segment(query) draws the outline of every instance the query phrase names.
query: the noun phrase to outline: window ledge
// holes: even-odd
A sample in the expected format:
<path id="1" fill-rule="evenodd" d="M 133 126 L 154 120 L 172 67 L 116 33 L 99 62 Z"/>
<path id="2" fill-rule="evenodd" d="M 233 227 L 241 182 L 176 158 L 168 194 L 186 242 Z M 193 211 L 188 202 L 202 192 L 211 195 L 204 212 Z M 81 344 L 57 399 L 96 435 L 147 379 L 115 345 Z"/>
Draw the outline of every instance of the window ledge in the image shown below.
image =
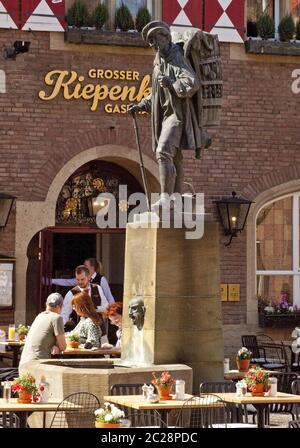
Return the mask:
<path id="1" fill-rule="evenodd" d="M 294 328 L 299 325 L 300 325 L 300 315 L 299 313 L 295 314 L 273 314 L 259 313 L 259 326 L 261 327 L 284 328 L 290 328 L 288 327 Z"/>
<path id="2" fill-rule="evenodd" d="M 245 48 L 247 53 L 262 54 L 280 55 L 295 56 L 300 56 L 300 41 L 295 41 L 285 42 L 273 40 L 255 39 L 248 38 L 245 42 Z"/>
<path id="3" fill-rule="evenodd" d="M 148 48 L 147 43 L 141 38 L 141 33 L 137 32 L 108 31 L 91 29 L 75 28 L 69 28 L 65 33 L 65 41 L 69 43 L 78 44 L 90 44 L 111 45 L 124 46 L 143 47 Z"/>

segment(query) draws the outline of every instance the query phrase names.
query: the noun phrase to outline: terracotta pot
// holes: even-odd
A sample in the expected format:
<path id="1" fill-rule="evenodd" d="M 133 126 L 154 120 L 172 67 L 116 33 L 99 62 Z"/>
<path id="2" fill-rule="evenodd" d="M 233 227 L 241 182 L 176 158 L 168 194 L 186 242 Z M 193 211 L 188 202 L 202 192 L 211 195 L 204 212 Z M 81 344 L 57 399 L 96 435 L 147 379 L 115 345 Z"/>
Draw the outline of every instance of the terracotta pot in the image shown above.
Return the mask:
<path id="1" fill-rule="evenodd" d="M 67 347 L 70 348 L 78 348 L 80 344 L 80 342 L 76 341 L 67 341 Z"/>
<path id="2" fill-rule="evenodd" d="M 237 366 L 239 371 L 243 372 L 247 372 L 249 370 L 250 360 L 251 359 L 236 359 Z"/>
<path id="3" fill-rule="evenodd" d="M 261 383 L 254 385 L 253 387 L 252 385 L 252 390 L 251 392 L 252 396 L 264 396 L 265 385 Z"/>
<path id="4" fill-rule="evenodd" d="M 120 423 L 116 423 L 114 424 L 98 422 L 96 420 L 95 424 L 95 427 L 98 428 L 117 428 L 121 427 L 121 424 Z"/>
<path id="5" fill-rule="evenodd" d="M 172 396 L 170 394 L 171 390 L 173 386 L 174 385 L 171 385 L 167 387 L 165 387 L 157 385 L 156 388 L 157 388 L 160 400 L 171 400 L 172 398 Z"/>
<path id="6" fill-rule="evenodd" d="M 26 335 L 19 335 L 19 341 L 24 341 L 26 337 Z"/>
<path id="7" fill-rule="evenodd" d="M 18 403 L 29 404 L 32 402 L 32 396 L 31 392 L 30 392 L 26 390 L 19 390 L 18 393 L 18 400 L 17 398 Z"/>

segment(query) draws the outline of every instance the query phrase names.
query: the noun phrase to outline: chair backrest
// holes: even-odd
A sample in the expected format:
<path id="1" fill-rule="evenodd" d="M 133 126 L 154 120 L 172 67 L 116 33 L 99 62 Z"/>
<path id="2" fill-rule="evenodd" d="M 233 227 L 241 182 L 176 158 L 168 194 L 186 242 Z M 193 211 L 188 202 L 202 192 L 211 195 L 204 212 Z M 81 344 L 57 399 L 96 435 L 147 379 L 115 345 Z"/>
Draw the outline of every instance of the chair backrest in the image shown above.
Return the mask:
<path id="1" fill-rule="evenodd" d="M 158 428 L 167 427 L 167 422 L 165 422 L 161 419 L 160 414 L 156 411 L 154 410 L 150 412 L 152 413 L 146 412 L 138 412 L 132 413 L 129 419 L 131 423 L 130 427 L 147 427 Z"/>
<path id="2" fill-rule="evenodd" d="M 235 384 L 231 381 L 214 381 L 210 382 L 204 382 L 200 384 L 200 395 L 205 393 L 214 394 L 232 392 L 236 392 Z M 243 422 L 243 410 L 242 406 L 234 404 L 227 404 L 226 407 L 227 417 L 227 421 L 232 423 L 239 422 Z"/>
<path id="3" fill-rule="evenodd" d="M 126 416 L 131 422 L 132 427 L 152 426 L 152 423 L 156 421 L 156 424 L 153 426 L 161 426 L 158 418 L 159 414 L 153 411 L 147 411 L 143 413 L 144 414 L 140 422 L 139 417 L 142 413 L 136 411 L 136 410 L 123 406 L 117 406 L 122 410 L 123 410 Z M 111 395 L 142 395 L 142 389 L 143 383 L 129 384 L 124 384 L 116 384 L 112 386 L 110 391 Z M 148 419 L 145 418 L 148 416 Z"/>
<path id="4" fill-rule="evenodd" d="M 297 379 L 292 382 L 291 391 L 292 389 L 292 394 L 296 395 L 300 395 L 300 379 Z M 296 417 L 297 420 L 299 418 L 300 410 L 300 406 L 299 404 L 295 404 L 294 409 Z"/>
<path id="5" fill-rule="evenodd" d="M 292 394 L 292 384 L 296 379 L 297 381 L 297 374 L 295 373 L 283 373 L 275 372 L 271 374 L 272 377 L 276 377 L 278 381 L 277 386 L 277 390 L 280 392 Z M 287 404 L 281 403 L 283 404 L 270 404 L 269 407 L 270 412 L 277 413 L 281 412 L 282 413 L 286 412 L 287 413 L 292 411 L 294 405 L 292 404 Z"/>
<path id="6" fill-rule="evenodd" d="M 262 345 L 271 343 L 272 344 L 276 343 L 276 341 L 270 336 L 266 334 L 262 333 L 258 333 L 256 336 L 258 344 L 258 345 Z"/>
<path id="7" fill-rule="evenodd" d="M 67 396 L 58 406 L 49 428 L 95 428 L 95 410 L 100 407 L 100 401 L 95 395 L 85 392 L 79 392 Z"/>
<path id="8" fill-rule="evenodd" d="M 300 428 L 300 421 L 299 419 L 297 420 L 290 421 L 288 427 L 291 428 Z"/>
<path id="9" fill-rule="evenodd" d="M 245 347 L 252 352 L 252 357 L 255 358 L 260 358 L 260 354 L 258 344 L 259 346 L 256 335 L 243 335 L 241 336 L 242 342 L 242 346 Z"/>
<path id="10" fill-rule="evenodd" d="M 194 396 L 185 401 L 178 415 L 175 427 L 194 428 L 211 428 L 220 425 L 226 428 L 227 422 L 226 403 L 216 394 L 201 394 L 198 396 Z"/>

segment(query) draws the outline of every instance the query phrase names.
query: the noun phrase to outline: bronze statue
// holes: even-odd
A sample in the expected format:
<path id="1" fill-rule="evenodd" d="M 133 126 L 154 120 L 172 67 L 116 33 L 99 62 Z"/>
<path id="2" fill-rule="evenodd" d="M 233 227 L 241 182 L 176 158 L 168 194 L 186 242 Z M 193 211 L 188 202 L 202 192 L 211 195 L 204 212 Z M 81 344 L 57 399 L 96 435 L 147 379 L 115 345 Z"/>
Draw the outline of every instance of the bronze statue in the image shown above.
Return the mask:
<path id="1" fill-rule="evenodd" d="M 186 35 L 185 40 L 179 43 L 173 43 L 169 26 L 164 22 L 152 21 L 143 28 L 142 35 L 145 41 L 156 50 L 152 80 L 152 93 L 138 104 L 129 106 L 129 113 L 135 114 L 140 111 L 151 113 L 152 119 L 152 141 L 159 167 L 159 171 L 161 191 L 160 199 L 156 205 L 163 205 L 170 202 L 166 199 L 174 193 L 183 193 L 183 159 L 182 150 L 189 149 L 195 149 L 196 157 L 200 159 L 200 150 L 211 146 L 211 141 L 202 124 L 203 96 L 203 90 L 201 86 L 201 68 L 199 63 L 201 50 L 203 55 L 203 44 L 211 48 L 207 59 L 216 48 L 212 39 L 209 41 L 208 35 L 199 30 Z M 215 79 L 221 75 L 220 68 L 217 63 Z M 195 66 L 193 58 L 197 53 Z M 213 97 L 214 92 L 210 90 L 209 94 Z"/>
<path id="2" fill-rule="evenodd" d="M 132 298 L 129 303 L 129 317 L 132 321 L 133 325 L 137 327 L 140 332 L 144 326 L 145 308 L 143 298 L 139 296 L 136 297 Z"/>

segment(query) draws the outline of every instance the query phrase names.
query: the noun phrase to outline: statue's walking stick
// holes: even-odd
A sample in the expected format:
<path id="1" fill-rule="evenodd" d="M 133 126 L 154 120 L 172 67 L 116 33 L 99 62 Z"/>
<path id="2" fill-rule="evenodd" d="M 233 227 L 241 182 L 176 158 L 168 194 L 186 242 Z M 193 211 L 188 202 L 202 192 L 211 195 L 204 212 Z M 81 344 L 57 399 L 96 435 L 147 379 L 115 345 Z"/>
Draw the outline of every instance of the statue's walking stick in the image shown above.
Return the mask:
<path id="1" fill-rule="evenodd" d="M 143 157 L 141 149 L 139 134 L 136 117 L 136 113 L 132 113 L 133 120 L 135 133 L 137 146 L 139 156 L 142 178 L 144 189 L 146 196 L 148 210 L 150 213 L 151 209 L 151 204 L 148 186 L 146 174 L 144 165 L 143 161 Z"/>

